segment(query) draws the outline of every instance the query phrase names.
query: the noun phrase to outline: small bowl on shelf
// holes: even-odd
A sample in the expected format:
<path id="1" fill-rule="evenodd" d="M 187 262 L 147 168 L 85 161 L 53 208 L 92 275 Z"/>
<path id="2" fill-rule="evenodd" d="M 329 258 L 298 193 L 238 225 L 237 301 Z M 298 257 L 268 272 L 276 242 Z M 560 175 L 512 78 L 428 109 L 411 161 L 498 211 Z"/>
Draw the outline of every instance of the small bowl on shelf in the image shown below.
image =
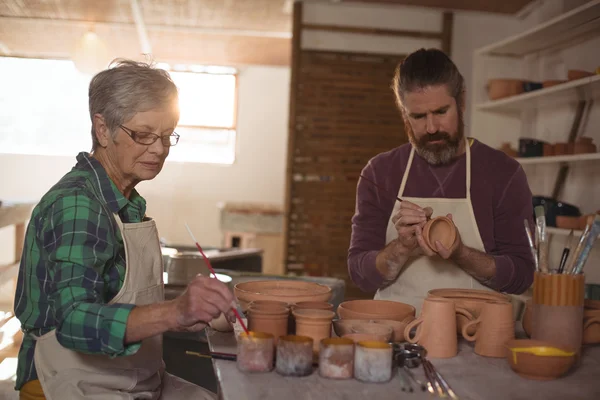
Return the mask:
<path id="1" fill-rule="evenodd" d="M 578 70 L 572 69 L 574 70 L 568 70 L 568 77 L 569 81 L 576 80 L 592 76 L 595 74 L 592 72 L 587 71 L 583 70 Z"/>
<path id="2" fill-rule="evenodd" d="M 496 100 L 520 94 L 525 91 L 524 86 L 524 81 L 517 79 L 490 79 L 487 86 L 489 99 L 492 100 Z"/>
<path id="3" fill-rule="evenodd" d="M 575 362 L 575 350 L 548 342 L 529 339 L 515 339 L 507 342 L 505 346 L 507 350 L 506 354 L 506 358 L 512 370 L 522 377 L 527 379 L 540 380 L 551 380 L 556 379 L 566 374 L 571 369 Z"/>

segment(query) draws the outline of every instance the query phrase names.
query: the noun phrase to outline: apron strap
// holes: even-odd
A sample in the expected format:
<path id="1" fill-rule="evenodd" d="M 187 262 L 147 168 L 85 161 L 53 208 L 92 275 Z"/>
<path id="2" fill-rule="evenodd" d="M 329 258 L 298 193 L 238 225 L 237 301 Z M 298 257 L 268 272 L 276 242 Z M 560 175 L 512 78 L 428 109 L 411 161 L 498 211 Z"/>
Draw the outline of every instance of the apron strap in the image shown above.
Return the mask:
<path id="1" fill-rule="evenodd" d="M 471 199 L 470 189 L 471 187 L 471 161 L 470 144 L 468 138 L 465 137 L 466 155 L 466 198 L 470 203 Z"/>
<path id="2" fill-rule="evenodd" d="M 398 197 L 402 199 L 404 191 L 407 181 L 409 173 L 412 163 L 414 156 L 415 149 L 414 149 L 411 144 L 411 150 L 407 164 L 401 183 L 398 194 Z"/>

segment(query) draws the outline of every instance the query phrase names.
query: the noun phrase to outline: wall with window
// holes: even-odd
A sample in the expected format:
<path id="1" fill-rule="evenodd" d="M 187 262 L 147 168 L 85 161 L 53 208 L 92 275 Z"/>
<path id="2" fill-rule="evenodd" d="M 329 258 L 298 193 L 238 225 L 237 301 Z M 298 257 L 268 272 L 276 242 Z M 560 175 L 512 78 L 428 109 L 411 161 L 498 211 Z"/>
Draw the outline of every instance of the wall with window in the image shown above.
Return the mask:
<path id="1" fill-rule="evenodd" d="M 238 69 L 238 93 L 235 144 L 235 161 L 231 164 L 186 163 L 179 161 L 168 161 L 157 179 L 139 184 L 139 191 L 148 199 L 148 213 L 156 218 L 161 236 L 166 238 L 169 242 L 188 243 L 189 238 L 183 224 L 188 223 L 201 243 L 207 246 L 217 246 L 221 244 L 218 205 L 220 201 L 254 201 L 282 205 L 284 196 L 284 179 L 286 159 L 290 68 L 249 66 Z M 84 138 L 84 145 L 72 146 L 60 135 L 78 120 L 88 120 L 86 97 L 78 108 L 71 110 L 63 120 L 56 121 L 52 126 L 34 127 L 30 129 L 41 129 L 47 134 L 42 138 L 49 143 L 59 143 L 53 148 L 68 148 L 71 156 L 7 154 L 0 147 L 0 200 L 37 200 L 63 175 L 74 165 L 77 152 L 83 150 L 88 151 L 91 144 L 89 129 L 75 132 Z M 36 114 L 46 112 L 41 108 L 56 109 L 61 108 L 61 102 L 50 99 L 44 104 L 36 103 L 36 87 L 23 87 L 31 101 L 24 100 L 21 109 L 30 116 L 31 124 L 36 123 Z M 8 135 L 22 141 L 25 129 L 16 133 L 8 131 L 6 126 L 0 126 L 0 144 Z M 193 128 L 187 128 L 179 132 L 184 136 L 194 135 Z M 11 99 L 1 94 L 0 101 L 8 103 Z M 184 149 L 184 138 L 175 148 Z M 0 120 L 7 121 L 10 115 L 0 115 Z M 213 140 L 218 141 L 226 138 L 213 135 Z M 10 236 L 0 231 L 0 239 Z M 56 98 L 60 99 L 63 94 L 57 91 Z M 6 108 L 0 107 L 0 113 L 6 112 Z M 56 88 L 65 91 L 71 88 Z"/>

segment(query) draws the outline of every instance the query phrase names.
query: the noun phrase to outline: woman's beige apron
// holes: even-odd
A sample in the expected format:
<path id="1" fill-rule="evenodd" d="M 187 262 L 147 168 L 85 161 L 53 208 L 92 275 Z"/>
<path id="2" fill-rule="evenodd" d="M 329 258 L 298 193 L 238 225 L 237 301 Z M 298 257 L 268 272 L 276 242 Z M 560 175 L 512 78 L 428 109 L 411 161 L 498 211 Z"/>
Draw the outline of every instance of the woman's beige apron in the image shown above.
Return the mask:
<path id="1" fill-rule="evenodd" d="M 419 314 L 423 301 L 429 290 L 437 288 L 459 288 L 490 289 L 481 284 L 455 264 L 438 256 L 429 257 L 424 255 L 408 259 L 397 279 L 390 285 L 379 290 L 374 299 L 393 300 L 413 305 Z M 472 205 L 470 192 L 471 180 L 471 161 L 470 146 L 466 138 L 466 198 L 458 199 L 405 197 L 404 192 L 415 152 L 414 148 L 412 148 L 398 194 L 399 198 L 412 202 L 422 207 L 432 207 L 434 216 L 444 216 L 451 214 L 460 234 L 463 243 L 467 246 L 481 251 L 485 251 L 479 232 Z M 388 223 L 386 235 L 386 244 L 399 237 L 391 218 L 399 209 L 400 203 L 396 201 Z"/>
<path id="2" fill-rule="evenodd" d="M 47 400 L 80 399 L 105 400 L 134 399 L 163 399 L 168 400 L 215 399 L 214 394 L 188 382 L 166 373 L 162 355 L 162 334 L 145 339 L 137 352 L 130 356 L 111 357 L 103 355 L 91 355 L 69 350 L 58 343 L 54 329 L 37 339 L 34 358 L 36 370 Z M 126 271 L 122 289 L 108 304 L 124 303 L 142 305 L 164 301 L 163 268 L 159 241 L 155 221 L 123 224 L 118 215 L 114 215 L 123 237 L 126 259 Z"/>

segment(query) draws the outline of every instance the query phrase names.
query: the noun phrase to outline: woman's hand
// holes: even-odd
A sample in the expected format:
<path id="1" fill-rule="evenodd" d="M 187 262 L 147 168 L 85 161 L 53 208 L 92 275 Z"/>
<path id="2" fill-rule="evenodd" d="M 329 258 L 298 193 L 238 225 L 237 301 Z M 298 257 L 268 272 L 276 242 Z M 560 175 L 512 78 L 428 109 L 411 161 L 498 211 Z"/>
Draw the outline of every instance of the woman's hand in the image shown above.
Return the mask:
<path id="1" fill-rule="evenodd" d="M 184 293 L 175 300 L 176 320 L 177 330 L 194 331 L 198 331 L 204 329 L 209 322 L 219 317 L 221 313 L 225 314 L 229 321 L 235 322 L 235 316 L 232 311 L 232 306 L 234 299 L 232 294 L 228 287 L 217 279 L 198 275 L 188 285 Z"/>

